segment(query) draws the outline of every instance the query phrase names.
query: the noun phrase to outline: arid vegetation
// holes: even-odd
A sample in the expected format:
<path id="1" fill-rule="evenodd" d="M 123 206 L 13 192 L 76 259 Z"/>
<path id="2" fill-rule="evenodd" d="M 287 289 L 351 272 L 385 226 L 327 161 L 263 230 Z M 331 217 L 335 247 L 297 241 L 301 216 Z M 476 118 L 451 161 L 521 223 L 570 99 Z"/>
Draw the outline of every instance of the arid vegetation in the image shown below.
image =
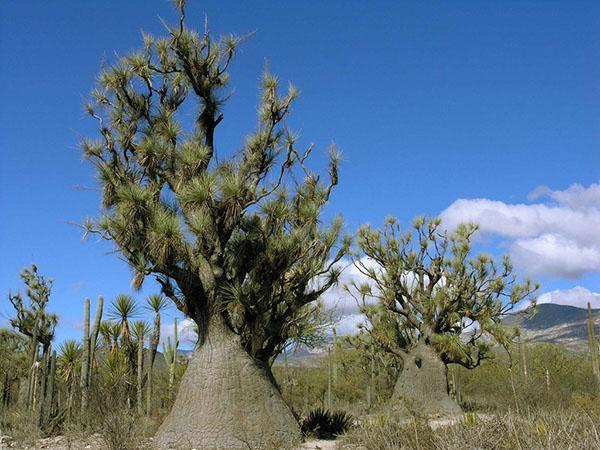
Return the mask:
<path id="1" fill-rule="evenodd" d="M 313 169 L 312 144 L 301 148 L 299 135 L 286 123 L 299 92 L 291 85 L 282 94 L 278 78 L 265 69 L 260 89 L 256 126 L 235 152 L 218 151 L 219 128 L 231 90 L 228 71 L 244 38 L 233 36 L 214 38 L 206 26 L 202 34 L 187 26 L 184 0 L 174 2 L 180 19 L 161 36 L 144 35 L 140 49 L 104 65 L 85 108 L 98 132 L 81 143 L 83 154 L 97 175 L 101 199 L 99 215 L 82 223 L 85 236 L 95 236 L 107 243 L 131 268 L 133 295 L 81 300 L 82 338 L 57 341 L 55 334 L 62 324 L 51 302 L 53 282 L 33 264 L 21 273 L 24 289 L 9 292 L 10 328 L 0 329 L 1 444 L 18 448 L 40 445 L 41 439 L 59 439 L 45 447 L 128 449 L 297 448 L 309 439 L 332 439 L 339 448 L 393 449 L 524 448 L 600 448 L 600 356 L 593 309 L 588 308 L 586 354 L 570 353 L 559 345 L 529 342 L 525 334 L 503 321 L 523 304 L 530 305 L 519 314 L 534 314 L 538 284 L 518 275 L 507 256 L 501 259 L 476 251 L 477 224 L 466 223 L 446 231 L 440 219 L 419 217 L 407 228 L 391 217 L 378 229 L 364 224 L 352 237 L 339 215 L 328 221 L 327 206 L 338 187 L 340 155 L 332 145 L 321 170 Z M 323 297 L 341 284 L 341 274 L 350 266 L 362 276 L 345 284 L 344 294 L 354 299 L 364 320 L 354 332 L 340 337 L 336 331 L 335 312 L 323 307 Z M 193 323 L 196 339 L 192 349 L 182 349 L 177 318 L 168 337 L 163 332 L 167 307 Z M 138 292 L 156 280 L 156 293 L 145 297 Z M 297 357 L 295 351 L 315 350 L 311 359 Z"/>

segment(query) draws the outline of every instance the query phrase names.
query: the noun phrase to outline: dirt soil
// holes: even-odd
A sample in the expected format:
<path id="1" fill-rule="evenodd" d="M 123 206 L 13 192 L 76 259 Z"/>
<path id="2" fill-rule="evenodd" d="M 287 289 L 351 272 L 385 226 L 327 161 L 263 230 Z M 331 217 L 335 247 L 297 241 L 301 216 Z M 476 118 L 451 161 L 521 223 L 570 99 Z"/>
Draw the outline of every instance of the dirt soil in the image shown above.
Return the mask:
<path id="1" fill-rule="evenodd" d="M 104 447 L 99 436 L 95 435 L 84 441 L 78 440 L 70 440 L 64 436 L 59 436 L 41 439 L 37 441 L 35 446 L 20 446 L 10 440 L 9 436 L 0 436 L 0 450 L 10 449 L 21 450 L 36 450 L 40 449 L 51 450 L 100 450 Z M 301 445 L 297 450 L 336 450 L 336 441 L 330 440 L 310 440 Z"/>

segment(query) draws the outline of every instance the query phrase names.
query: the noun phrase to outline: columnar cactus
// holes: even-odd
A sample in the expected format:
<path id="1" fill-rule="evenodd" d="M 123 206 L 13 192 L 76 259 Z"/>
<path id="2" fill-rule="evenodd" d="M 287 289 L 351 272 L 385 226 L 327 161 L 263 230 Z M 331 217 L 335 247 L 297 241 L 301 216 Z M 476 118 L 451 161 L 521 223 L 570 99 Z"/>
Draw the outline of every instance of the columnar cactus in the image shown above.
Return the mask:
<path id="1" fill-rule="evenodd" d="M 169 380 L 169 388 L 172 394 L 173 390 L 175 378 L 175 374 L 177 363 L 177 351 L 179 342 L 178 339 L 178 330 L 177 317 L 174 320 L 174 342 L 172 354 L 171 356 L 172 358 L 170 365 Z"/>
<path id="2" fill-rule="evenodd" d="M 595 324 L 593 318 L 592 310 L 590 301 L 587 305 L 588 309 L 588 317 L 587 322 L 588 336 L 588 340 L 593 373 L 596 377 L 598 384 L 599 389 L 600 387 L 600 364 L 598 352 L 598 344 L 597 339 L 595 333 Z"/>
<path id="3" fill-rule="evenodd" d="M 83 348 L 81 368 L 80 386 L 81 392 L 81 407 L 80 411 L 82 416 L 84 415 L 87 409 L 88 393 L 88 376 L 90 356 L 90 299 L 86 297 L 84 305 L 84 321 L 83 344 Z"/>
<path id="4" fill-rule="evenodd" d="M 167 301 L 162 295 L 152 295 L 147 300 L 149 310 L 154 311 L 153 331 L 149 343 L 149 350 L 148 354 L 149 360 L 147 367 L 147 396 L 146 413 L 149 417 L 151 415 L 153 392 L 153 367 L 160 339 L 160 332 L 161 322 L 160 311 L 166 307 Z"/>
<path id="5" fill-rule="evenodd" d="M 93 328 L 90 337 L 89 361 L 87 379 L 87 387 L 91 386 L 91 381 L 92 373 L 94 366 L 94 356 L 101 323 L 103 310 L 103 306 L 104 300 L 102 296 L 99 296 Z"/>

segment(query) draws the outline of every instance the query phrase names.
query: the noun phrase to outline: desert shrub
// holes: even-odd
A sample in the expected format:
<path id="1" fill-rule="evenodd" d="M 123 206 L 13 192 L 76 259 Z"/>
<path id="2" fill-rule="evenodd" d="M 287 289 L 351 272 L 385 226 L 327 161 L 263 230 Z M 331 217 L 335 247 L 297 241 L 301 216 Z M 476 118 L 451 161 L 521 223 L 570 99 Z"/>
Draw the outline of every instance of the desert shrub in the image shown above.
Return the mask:
<path id="1" fill-rule="evenodd" d="M 357 416 L 384 408 L 393 391 L 397 375 L 397 368 L 385 366 L 378 358 L 375 362 L 373 380 L 370 376 L 370 361 L 364 357 L 363 353 L 351 348 L 342 348 L 335 353 L 336 375 L 332 381 L 332 408 L 339 408 L 348 411 Z M 328 408 L 328 387 L 329 363 L 327 355 L 314 358 L 312 366 L 296 366 L 290 365 L 287 370 L 280 364 L 276 364 L 273 369 L 273 373 L 281 389 L 284 400 L 299 415 L 305 416 L 315 407 Z M 371 393 L 371 411 L 368 407 L 367 395 L 369 385 Z"/>
<path id="2" fill-rule="evenodd" d="M 320 439 L 332 439 L 348 430 L 352 424 L 353 420 L 352 416 L 342 411 L 330 411 L 322 408 L 318 408 L 311 411 L 306 418 L 302 421 L 301 428 L 304 435 L 316 437 Z"/>
<path id="3" fill-rule="evenodd" d="M 582 411 L 573 409 L 565 411 L 542 411 L 519 415 L 508 413 L 493 415 L 470 415 L 468 420 L 452 425 L 432 427 L 426 422 L 417 420 L 401 422 L 390 420 L 366 421 L 342 437 L 341 448 L 356 447 L 369 449 L 412 449 L 416 448 L 437 449 L 490 448 L 496 449 L 535 448 L 567 448 L 590 449 L 600 448 L 600 422 Z"/>
<path id="4" fill-rule="evenodd" d="M 523 366 L 523 361 L 518 349 L 513 350 L 513 363 L 511 371 L 509 357 L 504 353 L 498 352 L 493 360 L 484 361 L 481 366 L 473 370 L 468 370 L 455 366 L 450 367 L 450 381 L 457 385 L 453 387 L 458 393 L 463 408 L 470 410 L 506 411 L 507 409 L 526 411 L 530 409 L 562 409 L 575 407 L 574 396 L 581 395 L 593 395 L 596 390 L 588 355 L 570 353 L 559 345 L 539 343 L 528 345 L 526 358 L 527 372 Z"/>
<path id="5" fill-rule="evenodd" d="M 36 440 L 43 436 L 37 425 L 37 416 L 34 412 L 21 405 L 18 405 L 7 412 L 3 414 L 3 420 L 4 426 L 0 434 L 1 435 L 10 434 L 10 440 L 16 442 L 24 446 L 30 446 L 34 444 Z M 2 445 L 0 448 L 4 448 Z"/>
<path id="6" fill-rule="evenodd" d="M 110 450 L 127 450 L 137 448 L 135 422 L 136 424 L 136 411 L 132 404 L 135 395 L 132 389 L 133 381 L 133 376 L 130 372 L 126 356 L 124 352 L 117 350 L 108 354 L 102 364 L 99 372 L 91 385 L 90 394 L 89 409 L 85 422 L 89 430 L 99 433 L 104 444 Z"/>

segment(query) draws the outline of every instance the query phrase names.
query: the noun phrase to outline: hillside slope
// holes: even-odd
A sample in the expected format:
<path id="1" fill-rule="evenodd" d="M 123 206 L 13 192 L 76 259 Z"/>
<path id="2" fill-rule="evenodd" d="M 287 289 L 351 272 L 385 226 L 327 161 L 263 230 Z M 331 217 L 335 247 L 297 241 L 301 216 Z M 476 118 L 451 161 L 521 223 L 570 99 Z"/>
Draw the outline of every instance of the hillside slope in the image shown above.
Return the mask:
<path id="1" fill-rule="evenodd" d="M 508 326 L 519 326 L 527 338 L 533 342 L 549 342 L 563 344 L 568 350 L 579 352 L 587 351 L 588 346 L 587 337 L 587 310 L 571 306 L 551 304 L 539 304 L 537 308 L 537 312 L 529 318 L 521 314 L 515 314 L 505 318 L 504 323 Z M 600 309 L 593 309 L 593 314 L 597 335 L 600 334 Z"/>

